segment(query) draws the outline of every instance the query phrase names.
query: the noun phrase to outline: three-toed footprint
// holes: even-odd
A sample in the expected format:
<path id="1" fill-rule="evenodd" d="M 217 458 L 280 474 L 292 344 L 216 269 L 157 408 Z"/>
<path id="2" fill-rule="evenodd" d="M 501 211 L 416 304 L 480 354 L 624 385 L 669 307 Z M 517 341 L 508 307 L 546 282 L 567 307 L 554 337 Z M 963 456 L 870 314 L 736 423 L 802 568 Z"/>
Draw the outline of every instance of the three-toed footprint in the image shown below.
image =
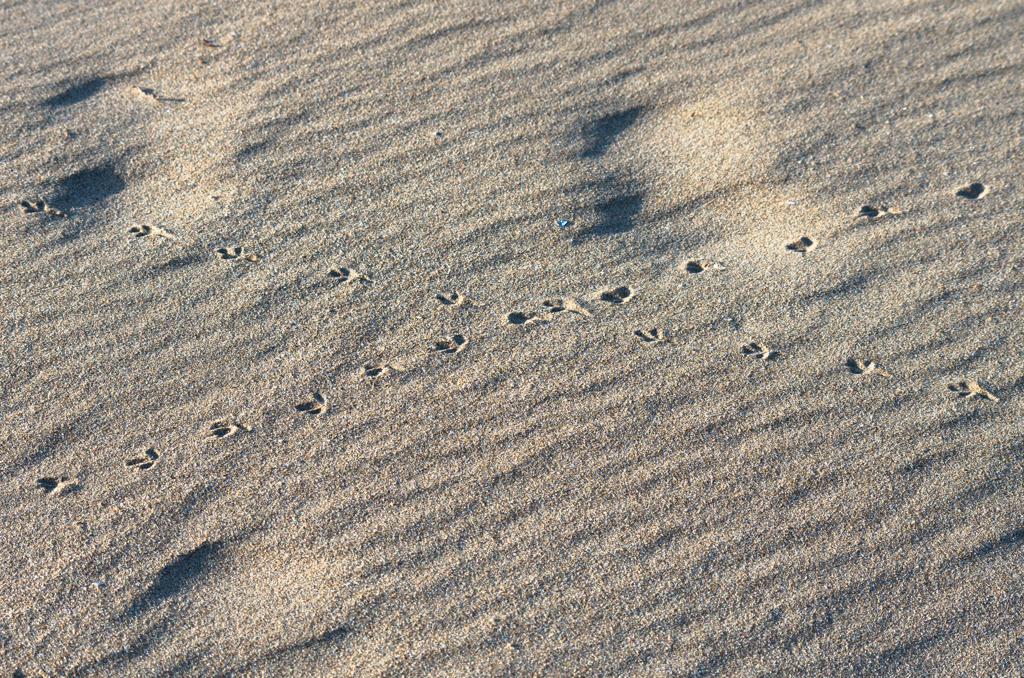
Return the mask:
<path id="1" fill-rule="evenodd" d="M 888 209 L 884 206 L 879 207 L 868 205 L 861 206 L 858 216 L 866 218 L 869 220 L 875 219 L 888 214 Z"/>
<path id="2" fill-rule="evenodd" d="M 523 325 L 532 323 L 543 320 L 544 318 L 541 314 L 530 312 L 511 312 L 506 317 L 508 324 L 517 325 Z"/>
<path id="3" fill-rule="evenodd" d="M 446 354 L 454 354 L 462 351 L 469 342 L 462 334 L 456 334 L 446 340 L 436 341 L 430 347 L 431 352 Z"/>
<path id="4" fill-rule="evenodd" d="M 762 361 L 776 360 L 781 354 L 768 348 L 763 344 L 756 342 L 752 342 L 741 347 L 741 353 Z"/>
<path id="5" fill-rule="evenodd" d="M 724 265 L 720 263 L 706 260 L 693 260 L 686 263 L 685 268 L 686 272 L 693 274 L 698 274 L 710 270 L 716 270 L 725 269 Z"/>
<path id="6" fill-rule="evenodd" d="M 812 250 L 816 247 L 816 242 L 808 237 L 805 236 L 800 238 L 796 241 L 787 245 L 786 244 L 786 249 L 797 252 L 806 253 Z"/>
<path id="7" fill-rule="evenodd" d="M 132 226 L 128 231 L 128 234 L 134 236 L 135 238 L 160 237 L 167 239 L 177 239 L 173 235 L 161 228 L 147 225 Z"/>
<path id="8" fill-rule="evenodd" d="M 662 344 L 676 344 L 679 340 L 672 336 L 668 335 L 658 328 L 653 328 L 648 331 L 637 330 L 633 334 L 649 345 Z"/>
<path id="9" fill-rule="evenodd" d="M 439 294 L 435 295 L 435 299 L 443 305 L 450 306 L 476 306 L 475 302 L 459 292 L 454 292 L 451 294 Z"/>
<path id="10" fill-rule="evenodd" d="M 62 494 L 66 491 L 72 490 L 77 487 L 75 481 L 66 476 L 61 476 L 57 477 L 45 477 L 37 479 L 36 485 L 43 490 L 45 494 L 52 495 L 58 495 Z"/>
<path id="11" fill-rule="evenodd" d="M 585 317 L 592 315 L 590 311 L 573 299 L 554 298 L 542 302 L 543 310 L 539 312 L 510 312 L 506 317 L 507 323 L 515 325 L 523 325 L 541 321 L 551 320 L 560 314 L 568 315 L 573 314 Z"/>
<path id="12" fill-rule="evenodd" d="M 328 276 L 340 282 L 353 284 L 358 283 L 370 283 L 375 282 L 370 278 L 351 268 L 341 267 L 339 268 L 333 268 L 329 271 Z"/>
<path id="13" fill-rule="evenodd" d="M 312 399 L 313 400 L 297 404 L 294 408 L 299 412 L 309 415 L 319 415 L 327 409 L 325 398 L 318 392 L 312 393 Z"/>
<path id="14" fill-rule="evenodd" d="M 56 216 L 63 217 L 67 215 L 49 205 L 44 200 L 40 199 L 36 201 L 23 200 L 18 204 L 23 214 L 50 214 Z"/>
<path id="15" fill-rule="evenodd" d="M 887 377 L 892 375 L 878 368 L 875 361 L 864 361 L 859 359 L 849 358 L 846 363 L 847 368 L 851 374 L 864 375 L 870 375 L 874 374 Z"/>
<path id="16" fill-rule="evenodd" d="M 549 314 L 556 314 L 566 312 L 582 316 L 592 316 L 591 312 L 576 301 L 572 299 L 555 298 L 546 300 L 542 304 Z"/>
<path id="17" fill-rule="evenodd" d="M 125 466 L 130 469 L 141 471 L 147 470 L 153 467 L 159 458 L 159 453 L 153 448 L 149 448 L 139 456 L 131 458 L 125 461 Z"/>
<path id="18" fill-rule="evenodd" d="M 218 258 L 224 260 L 235 260 L 240 259 L 250 261 L 257 261 L 261 258 L 257 255 L 248 251 L 243 247 L 234 247 L 230 248 L 219 248 L 214 251 Z"/>
<path id="19" fill-rule="evenodd" d="M 977 200 L 983 198 L 989 191 L 988 187 L 981 183 L 975 182 L 956 191 L 956 196 L 972 200 Z"/>
<path id="20" fill-rule="evenodd" d="M 997 403 L 1000 399 L 982 386 L 976 381 L 963 381 L 949 384 L 948 385 L 949 390 L 961 397 L 969 399 L 975 397 L 987 399 Z"/>
<path id="21" fill-rule="evenodd" d="M 250 431 L 249 427 L 230 420 L 219 420 L 210 423 L 207 438 L 210 439 L 222 439 L 232 436 L 241 431 Z"/>
<path id="22" fill-rule="evenodd" d="M 390 364 L 372 363 L 366 363 L 361 367 L 360 375 L 371 379 L 387 375 L 393 368 Z"/>
<path id="23" fill-rule="evenodd" d="M 622 286 L 611 290 L 603 292 L 600 297 L 601 300 L 613 304 L 622 304 L 632 299 L 633 295 L 633 291 L 627 286 Z"/>

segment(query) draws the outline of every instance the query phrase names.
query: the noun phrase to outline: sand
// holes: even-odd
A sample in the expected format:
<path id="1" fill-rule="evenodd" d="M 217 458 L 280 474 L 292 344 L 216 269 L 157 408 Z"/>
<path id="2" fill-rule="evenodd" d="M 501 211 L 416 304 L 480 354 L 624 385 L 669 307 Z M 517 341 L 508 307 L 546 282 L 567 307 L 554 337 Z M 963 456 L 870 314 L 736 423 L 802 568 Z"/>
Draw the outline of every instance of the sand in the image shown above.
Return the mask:
<path id="1" fill-rule="evenodd" d="M 0 102 L 0 417 L 3 481 L 0 539 L 0 676 L 565 676 L 1022 675 L 1024 395 L 1024 8 L 1017 2 L 736 2 L 168 2 L 3 2 Z"/>

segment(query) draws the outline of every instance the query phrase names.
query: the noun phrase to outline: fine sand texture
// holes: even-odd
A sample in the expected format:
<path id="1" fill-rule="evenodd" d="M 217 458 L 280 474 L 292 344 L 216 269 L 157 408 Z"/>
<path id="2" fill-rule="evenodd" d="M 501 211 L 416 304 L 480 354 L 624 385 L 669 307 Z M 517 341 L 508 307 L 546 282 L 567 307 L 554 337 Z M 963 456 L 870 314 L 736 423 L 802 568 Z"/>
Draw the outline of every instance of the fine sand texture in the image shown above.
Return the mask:
<path id="1" fill-rule="evenodd" d="M 0 0 L 0 447 L 0 676 L 1021 676 L 1024 658 L 1024 6 L 1019 1 L 666 0 L 279 2 Z"/>

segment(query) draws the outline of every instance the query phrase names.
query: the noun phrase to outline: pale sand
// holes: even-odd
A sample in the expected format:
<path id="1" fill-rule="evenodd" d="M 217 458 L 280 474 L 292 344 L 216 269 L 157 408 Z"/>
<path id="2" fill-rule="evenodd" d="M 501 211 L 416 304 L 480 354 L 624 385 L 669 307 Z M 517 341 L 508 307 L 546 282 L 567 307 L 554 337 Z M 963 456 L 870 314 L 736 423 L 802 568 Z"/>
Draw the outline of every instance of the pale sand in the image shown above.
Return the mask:
<path id="1" fill-rule="evenodd" d="M 0 140 L 3 501 L 0 676 L 1020 675 L 1022 665 L 1024 298 L 1024 7 L 1018 2 L 580 2 L 7 2 L 3 5 Z M 988 189 L 976 199 L 955 194 L 976 181 Z"/>

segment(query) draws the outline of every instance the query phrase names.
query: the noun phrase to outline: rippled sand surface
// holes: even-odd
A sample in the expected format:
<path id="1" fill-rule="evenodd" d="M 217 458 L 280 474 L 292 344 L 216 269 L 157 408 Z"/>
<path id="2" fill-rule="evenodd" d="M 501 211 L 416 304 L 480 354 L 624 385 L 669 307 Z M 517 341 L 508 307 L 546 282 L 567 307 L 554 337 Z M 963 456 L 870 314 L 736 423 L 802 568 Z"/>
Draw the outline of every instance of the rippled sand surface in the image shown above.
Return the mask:
<path id="1" fill-rule="evenodd" d="M 0 413 L 2 480 L 0 671 L 5 676 L 574 676 L 1015 675 L 1024 661 L 1021 567 L 1024 563 L 1024 179 L 1024 9 L 1016 2 L 677 2 L 66 2 L 4 2 L 0 90 Z"/>

